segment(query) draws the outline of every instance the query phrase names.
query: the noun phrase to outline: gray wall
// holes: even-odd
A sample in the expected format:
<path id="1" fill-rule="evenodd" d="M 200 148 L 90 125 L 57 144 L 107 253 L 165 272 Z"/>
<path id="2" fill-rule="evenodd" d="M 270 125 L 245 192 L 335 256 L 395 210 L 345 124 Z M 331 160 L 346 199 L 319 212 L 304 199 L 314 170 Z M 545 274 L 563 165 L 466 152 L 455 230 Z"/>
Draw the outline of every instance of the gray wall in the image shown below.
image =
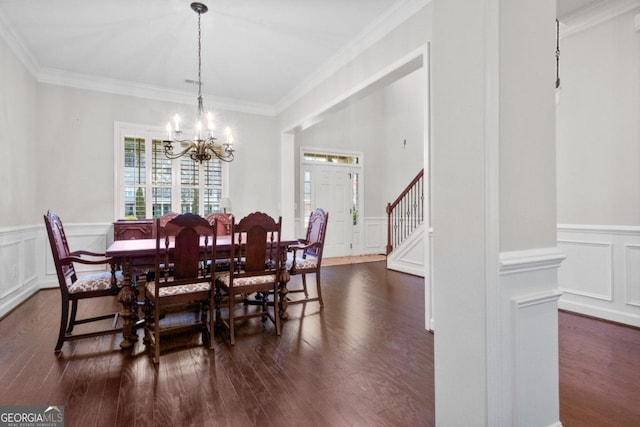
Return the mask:
<path id="1" fill-rule="evenodd" d="M 37 214 L 38 186 L 37 179 L 39 163 L 38 144 L 36 137 L 36 130 L 42 121 L 37 112 L 37 84 L 31 75 L 9 48 L 4 40 L 0 37 L 0 153 L 0 183 L 2 190 L 0 194 L 0 227 L 17 226 L 32 224 L 37 221 L 42 221 L 41 213 Z"/>
<path id="2" fill-rule="evenodd" d="M 560 102 L 557 106 L 557 154 L 558 220 L 559 224 L 640 225 L 640 33 L 634 31 L 633 21 L 640 9 L 636 9 L 586 30 L 561 38 L 561 79 Z"/>
<path id="3" fill-rule="evenodd" d="M 3 73 L 12 72 L 0 81 L 2 88 L 0 99 L 2 104 L 0 138 L 3 148 L 2 167 L 3 181 L 8 183 L 1 198 L 2 226 L 40 223 L 46 209 L 55 209 L 66 222 L 110 222 L 114 220 L 114 121 L 121 121 L 162 127 L 164 122 L 178 108 L 185 110 L 195 107 L 47 84 L 37 84 L 25 69 L 16 60 L 10 67 L 13 55 L 8 49 L 3 49 Z M 225 111 L 217 113 L 221 123 L 231 123 L 236 130 L 237 160 L 230 165 L 230 182 L 234 214 L 242 215 L 259 209 L 273 215 L 279 215 L 279 148 L 274 117 Z"/>

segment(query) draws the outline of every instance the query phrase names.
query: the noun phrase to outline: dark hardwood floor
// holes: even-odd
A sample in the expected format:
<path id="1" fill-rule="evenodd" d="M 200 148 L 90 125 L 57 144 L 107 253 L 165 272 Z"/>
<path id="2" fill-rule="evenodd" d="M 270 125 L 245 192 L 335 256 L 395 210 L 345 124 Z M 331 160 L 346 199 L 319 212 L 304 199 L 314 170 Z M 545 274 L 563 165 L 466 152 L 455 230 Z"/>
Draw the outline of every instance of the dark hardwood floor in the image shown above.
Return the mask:
<path id="1" fill-rule="evenodd" d="M 300 426 L 434 426 L 433 335 L 424 330 L 424 301 L 422 279 L 386 270 L 384 261 L 323 268 L 323 294 L 325 305 L 321 311 L 317 302 L 289 306 L 290 319 L 284 324 L 282 336 L 276 337 L 271 322 L 263 323 L 257 318 L 236 329 L 236 345 L 231 347 L 222 331 L 217 337 L 214 351 L 198 345 L 164 353 L 156 370 L 139 340 L 133 352 L 120 352 L 119 345 L 121 334 L 66 342 L 59 358 L 53 352 L 57 335 L 60 298 L 58 289 L 40 291 L 0 322 L 0 405 L 64 405 L 66 426 Z M 301 279 L 294 276 L 292 286 Z"/>
<path id="2" fill-rule="evenodd" d="M 601 427 L 640 427 L 640 329 L 616 324 L 561 311 L 559 315 L 559 356 L 560 378 L 560 416 L 564 427 L 596 426 Z"/>
<path id="3" fill-rule="evenodd" d="M 275 336 L 272 325 L 255 318 L 237 329 L 236 347 L 230 347 L 226 335 L 218 334 L 214 351 L 198 344 L 198 335 L 175 341 L 177 348 L 163 353 L 159 367 L 155 369 L 140 341 L 130 353 L 119 350 L 120 334 L 64 343 L 62 355 L 53 354 L 59 319 L 59 290 L 45 290 L 37 293 L 0 322 L 0 405 L 64 405 L 66 426 L 253 426 L 435 426 L 433 372 L 433 336 L 424 330 L 424 303 L 422 279 L 384 269 L 384 262 L 323 267 L 323 295 L 326 306 L 321 310 L 316 302 L 289 306 L 290 319 L 284 324 L 282 337 Z M 564 426 L 640 426 L 640 330 L 560 312 L 560 414 Z M 91 302 L 91 310 L 107 309 Z"/>

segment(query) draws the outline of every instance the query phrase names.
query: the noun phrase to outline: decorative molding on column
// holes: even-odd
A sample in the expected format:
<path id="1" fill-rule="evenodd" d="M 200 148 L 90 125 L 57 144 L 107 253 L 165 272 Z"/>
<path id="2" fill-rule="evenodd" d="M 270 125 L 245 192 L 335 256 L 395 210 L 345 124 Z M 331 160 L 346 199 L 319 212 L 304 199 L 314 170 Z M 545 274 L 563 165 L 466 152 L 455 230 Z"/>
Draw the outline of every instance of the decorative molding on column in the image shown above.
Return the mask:
<path id="1" fill-rule="evenodd" d="M 552 247 L 548 248 L 541 248 L 518 251 L 504 252 L 500 254 L 500 274 L 504 275 L 536 270 L 542 270 L 559 267 L 561 263 L 566 257 L 562 251 L 557 247 Z"/>

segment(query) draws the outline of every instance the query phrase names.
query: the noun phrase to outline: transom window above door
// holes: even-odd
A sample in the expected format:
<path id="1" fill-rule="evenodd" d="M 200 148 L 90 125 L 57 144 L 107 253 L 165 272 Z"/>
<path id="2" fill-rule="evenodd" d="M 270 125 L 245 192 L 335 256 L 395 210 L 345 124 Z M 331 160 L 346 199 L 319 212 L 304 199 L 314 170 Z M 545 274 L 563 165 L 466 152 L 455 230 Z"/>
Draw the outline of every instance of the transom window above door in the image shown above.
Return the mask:
<path id="1" fill-rule="evenodd" d="M 115 123 L 115 193 L 114 202 L 116 219 L 126 218 L 135 219 L 158 217 L 170 212 L 186 213 L 191 212 L 205 216 L 211 213 L 222 211 L 221 200 L 226 191 L 225 186 L 227 179 L 227 165 L 217 159 L 201 163 L 188 158 L 169 159 L 165 156 L 162 142 L 164 134 L 162 130 L 149 129 L 138 125 Z"/>

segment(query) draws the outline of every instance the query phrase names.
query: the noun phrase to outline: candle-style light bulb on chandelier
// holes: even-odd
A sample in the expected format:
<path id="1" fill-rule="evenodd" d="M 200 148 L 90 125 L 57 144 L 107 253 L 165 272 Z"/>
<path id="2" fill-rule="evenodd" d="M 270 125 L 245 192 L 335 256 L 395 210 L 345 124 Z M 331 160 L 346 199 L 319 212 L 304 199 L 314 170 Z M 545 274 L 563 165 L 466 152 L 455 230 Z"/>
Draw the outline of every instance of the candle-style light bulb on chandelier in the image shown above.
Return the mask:
<path id="1" fill-rule="evenodd" d="M 214 134 L 215 128 L 213 120 L 213 116 L 210 112 L 205 114 L 203 105 L 201 75 L 201 15 L 209 10 L 203 3 L 195 2 L 191 4 L 191 9 L 198 14 L 198 105 L 197 120 L 195 126 L 195 135 L 193 139 L 187 139 L 183 137 L 183 132 L 180 128 L 181 118 L 176 114 L 173 119 L 173 126 L 170 121 L 166 126 L 168 139 L 163 141 L 165 154 L 167 158 L 174 159 L 187 155 L 193 160 L 201 162 L 211 160 L 214 156 L 222 161 L 231 162 L 234 158 L 233 136 L 229 127 L 225 128 L 225 142 L 219 142 Z M 174 143 L 179 146 L 188 145 L 182 150 L 174 153 Z M 206 129 L 204 129 L 203 120 L 206 120 Z"/>

